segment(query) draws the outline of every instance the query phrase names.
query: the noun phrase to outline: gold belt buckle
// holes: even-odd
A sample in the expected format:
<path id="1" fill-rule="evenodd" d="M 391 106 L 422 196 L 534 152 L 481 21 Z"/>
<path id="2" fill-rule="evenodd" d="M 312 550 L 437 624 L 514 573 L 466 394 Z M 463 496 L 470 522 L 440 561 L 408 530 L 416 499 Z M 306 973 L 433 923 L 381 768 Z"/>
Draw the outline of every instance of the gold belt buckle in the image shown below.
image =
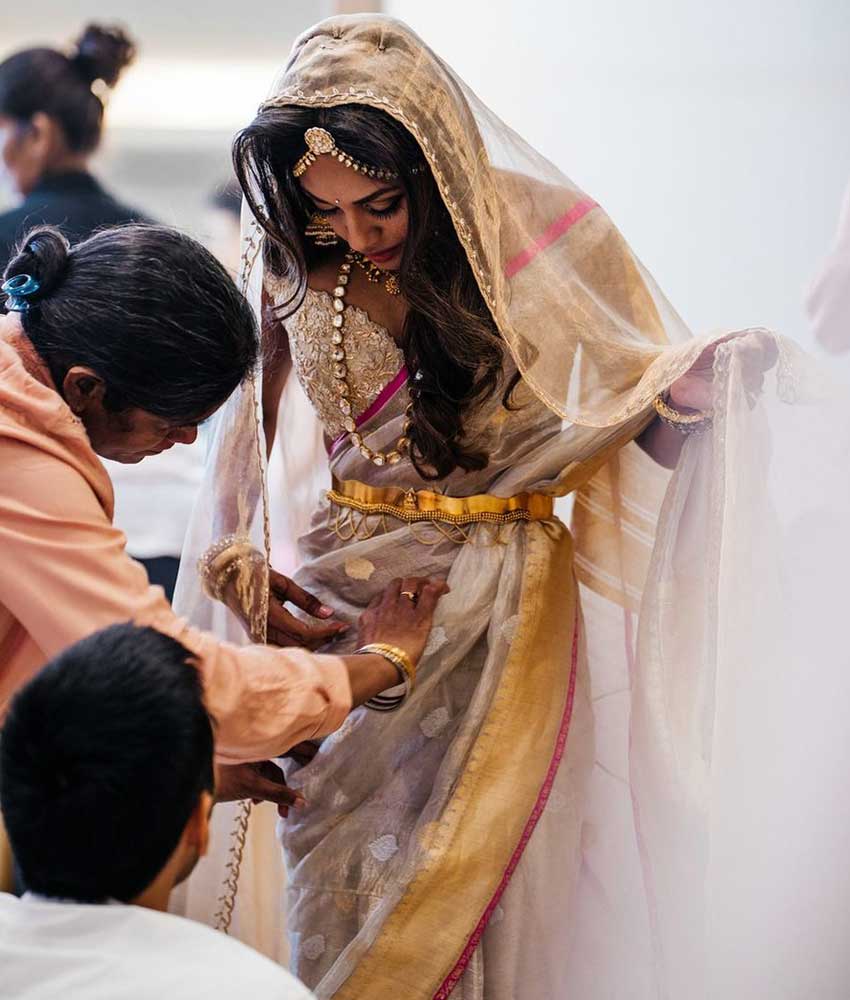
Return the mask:
<path id="1" fill-rule="evenodd" d="M 418 509 L 418 499 L 416 490 L 411 488 L 405 491 L 402 506 L 403 511 L 409 513 L 416 512 Z"/>

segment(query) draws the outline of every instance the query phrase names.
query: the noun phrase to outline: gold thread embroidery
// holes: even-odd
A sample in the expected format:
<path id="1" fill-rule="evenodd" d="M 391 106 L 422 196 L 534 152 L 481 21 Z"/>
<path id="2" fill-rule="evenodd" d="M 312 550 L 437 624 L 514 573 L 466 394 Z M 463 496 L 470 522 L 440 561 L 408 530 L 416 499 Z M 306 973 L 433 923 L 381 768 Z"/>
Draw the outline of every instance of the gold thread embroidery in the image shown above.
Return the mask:
<path id="1" fill-rule="evenodd" d="M 231 833 L 231 841 L 228 853 L 228 860 L 225 871 L 229 873 L 224 883 L 224 892 L 218 899 L 219 908 L 213 917 L 215 928 L 227 934 L 231 925 L 238 888 L 238 884 L 247 836 L 247 830 L 252 808 L 251 800 L 245 800 L 241 802 L 234 827 Z"/>
<path id="2" fill-rule="evenodd" d="M 231 832 L 223 894 L 218 899 L 219 907 L 213 918 L 214 928 L 228 934 L 235 906 L 252 805 L 251 800 L 243 800 L 240 805 L 234 827 Z M 247 245 L 241 257 L 242 265 L 240 280 L 240 289 L 243 295 L 247 294 L 249 280 L 262 245 L 262 236 L 258 222 L 252 221 L 247 240 Z M 263 511 L 264 544 L 267 566 L 270 553 L 270 526 L 267 488 L 263 477 L 262 497 Z M 262 634 L 258 641 L 265 642 L 268 612 L 268 586 L 264 586 L 261 598 L 261 622 L 255 626 Z M 253 414 L 257 412 L 256 373 L 252 373 L 249 380 Z M 259 468 L 263 468 L 263 458 L 258 432 L 255 436 Z"/>
<path id="3" fill-rule="evenodd" d="M 326 292 L 308 289 L 302 307 L 286 321 L 294 369 L 299 382 L 330 437 L 334 438 L 346 432 L 345 416 L 340 409 L 338 384 L 333 375 L 334 366 L 341 362 L 336 355 L 338 347 L 329 340 L 328 331 L 333 315 L 332 300 Z M 351 412 L 358 414 L 367 409 L 399 371 L 404 362 L 403 354 L 384 328 L 373 322 L 365 311 L 355 306 L 346 306 L 345 321 L 348 335 L 345 348 L 345 364 L 349 372 Z M 266 291 L 275 303 L 284 294 L 278 283 L 270 275 L 266 280 Z"/>

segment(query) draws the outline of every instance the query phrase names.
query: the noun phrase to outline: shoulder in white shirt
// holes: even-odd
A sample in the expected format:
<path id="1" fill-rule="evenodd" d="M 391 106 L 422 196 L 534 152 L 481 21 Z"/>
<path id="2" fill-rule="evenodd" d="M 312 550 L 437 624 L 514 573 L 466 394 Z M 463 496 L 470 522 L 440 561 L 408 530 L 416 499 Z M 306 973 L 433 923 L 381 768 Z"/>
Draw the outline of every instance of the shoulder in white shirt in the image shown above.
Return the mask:
<path id="1" fill-rule="evenodd" d="M 0 893 L 0 999 L 5 1000 L 145 1000 L 158 996 L 172 1000 L 255 997 L 265 1000 L 309 1000 L 313 995 L 286 970 L 239 942 L 204 925 L 170 914 L 124 904 L 91 905 L 49 900 L 27 894 L 22 900 Z"/>

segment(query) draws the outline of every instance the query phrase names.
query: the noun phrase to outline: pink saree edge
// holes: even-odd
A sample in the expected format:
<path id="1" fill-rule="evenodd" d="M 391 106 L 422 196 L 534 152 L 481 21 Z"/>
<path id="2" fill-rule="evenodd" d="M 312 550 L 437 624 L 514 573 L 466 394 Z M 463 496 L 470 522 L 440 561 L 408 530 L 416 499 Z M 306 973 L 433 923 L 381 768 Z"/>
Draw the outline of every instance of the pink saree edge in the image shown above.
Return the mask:
<path id="1" fill-rule="evenodd" d="M 552 244 L 598 204 L 589 197 L 578 202 L 562 216 L 557 219 L 529 246 L 505 264 L 504 273 L 509 278 L 513 277 L 527 266 L 540 253 Z"/>
<path id="2" fill-rule="evenodd" d="M 571 656 L 571 672 L 564 710 L 552 758 L 535 804 L 516 847 L 494 894 L 467 942 L 457 962 L 434 996 L 432 1000 L 447 1000 L 467 967 L 506 888 L 527 846 L 546 805 L 563 755 L 570 727 L 576 686 L 579 630 L 579 616 L 576 610 Z"/>
<path id="3" fill-rule="evenodd" d="M 407 368 L 403 365 L 396 375 L 387 384 L 369 406 L 361 413 L 355 417 L 355 423 L 358 428 L 380 411 L 408 380 L 409 376 Z M 331 444 L 328 450 L 329 457 L 333 458 L 339 448 L 349 436 L 344 431 Z"/>

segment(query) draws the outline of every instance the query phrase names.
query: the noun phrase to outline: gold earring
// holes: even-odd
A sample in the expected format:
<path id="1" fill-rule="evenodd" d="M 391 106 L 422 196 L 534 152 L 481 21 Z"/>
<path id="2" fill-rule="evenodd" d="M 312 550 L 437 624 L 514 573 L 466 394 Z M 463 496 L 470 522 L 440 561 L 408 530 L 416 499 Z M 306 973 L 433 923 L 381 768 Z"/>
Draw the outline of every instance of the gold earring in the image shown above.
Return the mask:
<path id="1" fill-rule="evenodd" d="M 312 239 L 315 245 L 320 247 L 333 246 L 339 242 L 337 237 L 329 220 L 318 213 L 312 215 L 304 232 L 307 237 Z"/>

